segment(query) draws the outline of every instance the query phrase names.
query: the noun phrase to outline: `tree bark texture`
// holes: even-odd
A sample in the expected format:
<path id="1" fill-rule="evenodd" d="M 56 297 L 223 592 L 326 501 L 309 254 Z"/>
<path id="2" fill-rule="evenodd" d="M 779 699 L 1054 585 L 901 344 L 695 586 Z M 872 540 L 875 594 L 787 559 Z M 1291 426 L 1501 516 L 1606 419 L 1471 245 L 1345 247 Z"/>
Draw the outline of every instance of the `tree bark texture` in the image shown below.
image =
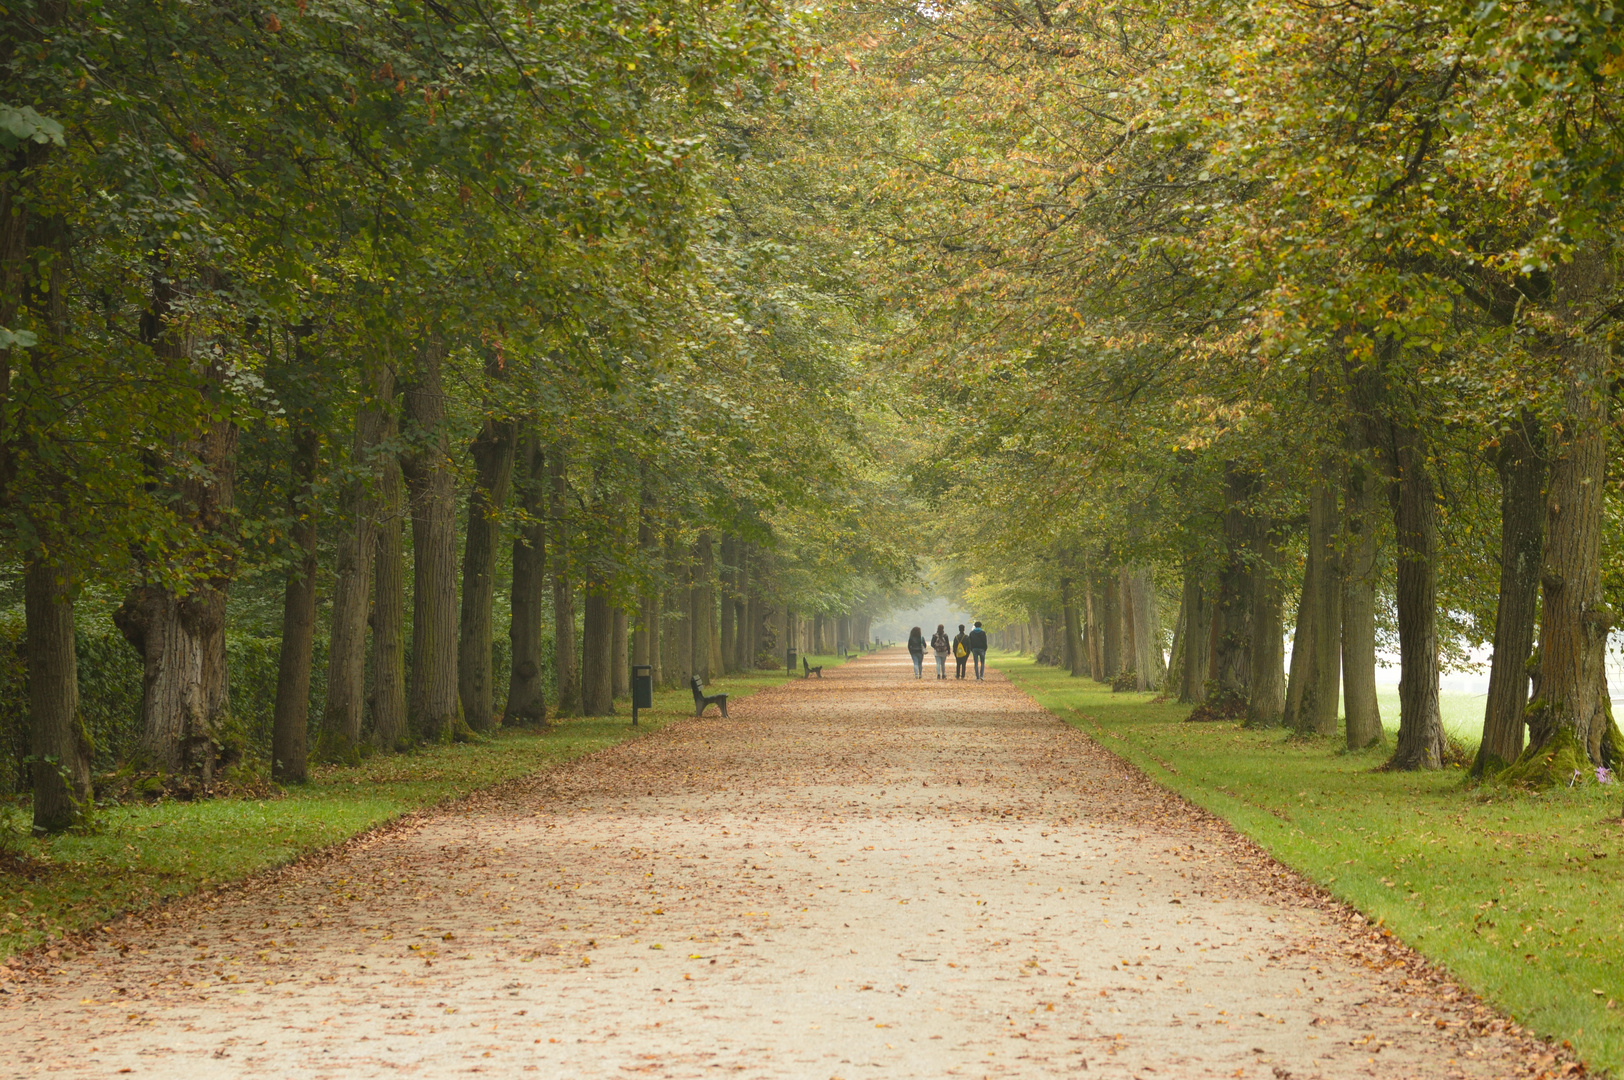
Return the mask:
<path id="1" fill-rule="evenodd" d="M 433 742 L 453 739 L 464 722 L 458 698 L 456 512 L 454 467 L 450 456 L 442 368 L 444 345 L 437 335 L 428 334 L 419 345 L 413 379 L 404 392 L 405 439 L 409 450 L 401 459 L 409 496 L 413 542 L 413 590 L 412 649 L 407 708 L 409 730 L 415 738 Z"/>
<path id="2" fill-rule="evenodd" d="M 151 763 L 166 773 L 195 775 L 210 784 L 216 759 L 216 740 L 228 708 L 229 694 L 224 631 L 227 580 L 221 577 L 197 583 L 188 594 L 179 597 L 159 585 L 145 584 L 134 589 L 114 616 L 115 625 L 143 658 L 142 750 Z M 221 532 L 232 505 L 237 429 L 229 421 L 210 421 L 189 448 L 201 469 L 178 484 L 179 499 L 201 544 Z"/>
<path id="3" fill-rule="evenodd" d="M 1184 569 L 1182 599 L 1184 623 L 1184 657 L 1179 688 L 1179 702 L 1184 703 L 1195 703 L 1204 699 L 1208 670 L 1210 631 L 1212 621 L 1210 604 L 1206 589 L 1201 565 L 1195 559 L 1187 559 Z"/>
<path id="4" fill-rule="evenodd" d="M 1497 459 L 1501 493 L 1500 575 L 1493 650 L 1482 737 L 1472 771 L 1474 776 L 1497 772 L 1517 760 L 1524 747 L 1525 713 L 1529 698 L 1529 661 L 1535 637 L 1546 520 L 1544 445 L 1538 419 L 1528 412 L 1502 438 Z"/>
<path id="5" fill-rule="evenodd" d="M 560 718 L 580 715 L 581 709 L 581 672 L 577 650 L 575 589 L 566 514 L 569 489 L 566 458 L 561 445 L 556 445 L 547 456 L 550 477 L 549 528 L 551 545 L 554 618 L 554 646 L 557 705 L 554 714 Z"/>
<path id="6" fill-rule="evenodd" d="M 1112 681 L 1123 669 L 1122 606 L 1120 592 L 1120 576 L 1115 570 L 1107 570 L 1103 575 L 1103 604 L 1101 620 L 1102 624 L 1103 681 Z"/>
<path id="7" fill-rule="evenodd" d="M 1401 652 L 1400 726 L 1389 768 L 1407 770 L 1440 768 L 1443 760 L 1444 743 L 1438 697 L 1439 651 L 1436 623 L 1437 591 L 1437 500 L 1423 436 L 1419 429 L 1407 423 L 1392 425 L 1392 457 L 1398 480 L 1391 489 L 1398 554 L 1396 600 Z"/>
<path id="8" fill-rule="evenodd" d="M 272 779 L 280 783 L 304 783 L 308 776 L 307 732 L 316 611 L 317 515 L 313 488 L 318 464 L 319 436 L 307 422 L 295 425 L 292 450 L 289 509 L 293 522 L 290 534 L 296 560 L 287 573 L 278 668 L 278 677 L 272 724 Z"/>
<path id="9" fill-rule="evenodd" d="M 365 375 L 370 396 L 357 409 L 348 478 L 342 484 L 339 495 L 342 530 L 338 539 L 330 627 L 326 692 L 317 757 L 327 761 L 357 762 L 366 706 L 365 657 L 379 507 L 377 448 L 385 432 L 394 394 L 393 372 L 387 365 L 375 364 Z"/>
<path id="10" fill-rule="evenodd" d="M 613 697 L 619 699 L 628 697 L 630 693 L 629 648 L 629 625 L 628 612 L 617 604 L 613 609 L 610 647 L 611 651 L 611 674 Z"/>
<path id="11" fill-rule="evenodd" d="M 1138 678 L 1141 659 L 1137 652 L 1139 642 L 1136 624 L 1136 618 L 1130 568 L 1125 566 L 1117 568 L 1113 576 L 1118 586 L 1119 606 L 1121 622 L 1121 672 L 1135 674 L 1135 689 L 1138 685 Z"/>
<path id="12" fill-rule="evenodd" d="M 1081 640 L 1081 627 L 1073 589 L 1073 577 L 1068 573 L 1062 573 L 1059 582 L 1061 601 L 1061 612 L 1065 635 L 1060 652 L 1060 666 L 1074 676 L 1078 674 L 1081 666 L 1079 647 Z"/>
<path id="13" fill-rule="evenodd" d="M 1337 733 L 1341 677 L 1343 583 L 1337 541 L 1341 526 L 1336 488 L 1321 480 L 1313 485 L 1309 494 L 1308 556 L 1304 587 L 1306 627 L 1299 627 L 1299 634 L 1307 636 L 1306 663 L 1295 726 L 1300 733 L 1331 737 Z"/>
<path id="14" fill-rule="evenodd" d="M 1375 492 L 1381 481 L 1366 441 L 1364 424 L 1350 423 L 1348 464 L 1345 472 L 1344 523 L 1346 538 L 1342 562 L 1343 598 L 1341 657 L 1346 740 L 1347 748 L 1357 750 L 1377 745 L 1385 739 L 1376 693 L 1375 670 L 1376 625 L 1376 537 Z"/>
<path id="15" fill-rule="evenodd" d="M 546 718 L 542 629 L 548 583 L 545 516 L 547 512 L 548 475 L 540 437 L 533 431 L 524 434 L 516 454 L 517 504 L 524 518 L 515 531 L 511 554 L 510 615 L 509 633 L 511 656 L 508 693 L 503 718 L 503 725 L 534 726 L 542 724 Z"/>
<path id="16" fill-rule="evenodd" d="M 737 575 L 736 615 L 738 622 L 735 665 L 737 671 L 753 670 L 758 644 L 757 620 L 754 614 L 756 603 L 753 598 L 754 586 L 750 561 L 750 547 L 742 542 L 738 548 L 739 565 Z"/>
<path id="17" fill-rule="evenodd" d="M 476 730 L 488 730 L 495 724 L 492 611 L 495 589 L 495 574 L 500 536 L 500 516 L 506 506 L 514 467 L 517 436 L 516 426 L 512 420 L 487 417 L 470 450 L 475 470 L 474 486 L 469 494 L 463 558 L 457 665 L 459 701 L 469 726 Z"/>
<path id="18" fill-rule="evenodd" d="M 1161 629 L 1153 581 L 1147 568 L 1139 567 L 1130 570 L 1128 580 L 1131 589 L 1137 682 L 1137 690 L 1148 691 L 1161 687 L 1166 677 L 1166 661 L 1161 649 L 1160 634 Z"/>
<path id="19" fill-rule="evenodd" d="M 1252 547 L 1252 522 L 1247 506 L 1253 487 L 1253 480 L 1232 463 L 1226 469 L 1223 527 L 1225 550 L 1218 577 L 1211 632 L 1211 651 L 1207 700 L 1215 705 L 1245 702 L 1251 693 L 1251 667 L 1250 648 L 1253 637 L 1253 577 L 1247 556 Z"/>
<path id="20" fill-rule="evenodd" d="M 1554 440 L 1547 492 L 1547 523 L 1543 557 L 1539 657 L 1532 700 L 1527 711 L 1529 743 L 1511 772 L 1544 782 L 1567 782 L 1573 768 L 1583 765 L 1615 765 L 1620 748 L 1612 744 L 1612 723 L 1605 688 L 1605 648 L 1611 618 L 1602 587 L 1600 556 L 1607 457 L 1606 356 L 1602 345 L 1576 339 L 1564 342 L 1561 353 L 1565 390 L 1561 432 Z"/>
<path id="21" fill-rule="evenodd" d="M 587 585 L 584 592 L 583 637 L 581 661 L 581 713 L 585 716 L 613 716 L 613 671 L 611 654 L 613 611 L 609 593 L 605 584 L 593 582 Z"/>
<path id="22" fill-rule="evenodd" d="M 1084 575 L 1085 644 L 1091 679 L 1097 682 L 1108 682 L 1104 658 L 1104 597 L 1102 576 L 1089 568 Z M 1043 628 L 1040 623 L 1039 629 L 1040 637 Z"/>
<path id="23" fill-rule="evenodd" d="M 72 584 L 65 569 L 36 551 L 27 559 L 24 570 L 26 635 L 33 813 L 33 827 L 36 832 L 58 832 L 76 824 L 91 798 L 92 743 L 81 717 L 75 645 L 75 626 Z"/>
<path id="24" fill-rule="evenodd" d="M 372 740 L 380 750 L 391 751 L 400 747 L 407 737 L 405 562 L 404 557 L 404 534 L 406 511 L 403 473 L 398 454 L 391 451 L 379 456 L 378 513 L 373 566 L 372 651 L 373 655 Z M 392 443 L 398 436 L 398 423 L 392 416 L 386 420 L 383 439 Z"/>
<path id="25" fill-rule="evenodd" d="M 711 635 L 714 612 L 712 602 L 711 577 L 714 567 L 713 543 L 709 533 L 701 533 L 695 541 L 690 588 L 690 608 L 691 672 L 707 684 L 711 681 Z"/>
<path id="26" fill-rule="evenodd" d="M 720 571 L 722 585 L 719 610 L 720 667 L 724 674 L 735 670 L 736 640 L 736 624 L 734 598 L 737 585 L 736 570 L 738 557 L 735 538 L 725 533 L 722 539 L 722 565 Z"/>
<path id="27" fill-rule="evenodd" d="M 1246 722 L 1247 727 L 1272 727 L 1282 723 L 1285 699 L 1283 628 L 1283 599 L 1280 578 L 1282 557 L 1278 522 L 1264 518 L 1255 521 L 1252 533 L 1256 546 L 1252 569 L 1252 631 L 1249 652 L 1250 684 Z"/>

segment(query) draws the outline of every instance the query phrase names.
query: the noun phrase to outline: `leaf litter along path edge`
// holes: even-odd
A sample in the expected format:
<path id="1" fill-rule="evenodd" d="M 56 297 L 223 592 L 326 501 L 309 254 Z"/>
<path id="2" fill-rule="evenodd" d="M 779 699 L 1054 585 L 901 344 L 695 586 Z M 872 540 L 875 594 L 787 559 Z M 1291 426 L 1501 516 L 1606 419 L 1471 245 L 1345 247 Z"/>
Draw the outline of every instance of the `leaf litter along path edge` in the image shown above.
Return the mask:
<path id="1" fill-rule="evenodd" d="M 1566 1065 L 1358 916 L 1330 902 L 1237 835 L 1041 709 L 994 670 L 985 682 L 913 680 L 905 653 L 892 649 L 740 701 L 731 720 L 694 719 L 545 772 L 300 866 L 103 929 L 104 942 L 0 997 L 0 1034 L 11 1076 L 276 1076 L 491 1075 L 836 1077 L 1049 1076 L 1082 1071 L 1105 1077 L 1501 1077 L 1550 1073 Z"/>

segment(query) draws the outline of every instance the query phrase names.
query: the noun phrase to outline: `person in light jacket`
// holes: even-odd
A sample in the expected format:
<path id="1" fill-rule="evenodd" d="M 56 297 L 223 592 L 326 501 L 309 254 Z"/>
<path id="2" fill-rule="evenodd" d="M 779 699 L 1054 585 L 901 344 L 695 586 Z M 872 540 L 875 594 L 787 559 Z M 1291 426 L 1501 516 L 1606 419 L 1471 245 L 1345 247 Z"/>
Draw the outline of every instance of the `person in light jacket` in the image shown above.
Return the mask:
<path id="1" fill-rule="evenodd" d="M 944 625 L 939 624 L 937 629 L 931 640 L 931 645 L 934 652 L 939 680 L 946 678 L 946 662 L 950 647 L 950 642 Z"/>

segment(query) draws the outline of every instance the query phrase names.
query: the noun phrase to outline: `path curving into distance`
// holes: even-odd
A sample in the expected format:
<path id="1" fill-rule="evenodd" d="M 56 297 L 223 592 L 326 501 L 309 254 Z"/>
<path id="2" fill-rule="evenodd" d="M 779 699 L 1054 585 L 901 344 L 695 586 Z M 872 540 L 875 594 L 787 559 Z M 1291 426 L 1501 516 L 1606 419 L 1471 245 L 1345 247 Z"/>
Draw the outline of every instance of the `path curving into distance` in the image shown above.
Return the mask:
<path id="1" fill-rule="evenodd" d="M 1538 1047 L 1360 919 L 1323 900 L 1233 834 L 1045 712 L 993 670 L 985 683 L 913 679 L 905 653 L 891 649 L 739 702 L 731 719 L 689 720 L 270 876 L 105 929 L 99 946 L 0 996 L 0 1069 L 12 1076 L 283 1077 L 451 1076 L 896 1078 L 901 1077 L 1502 1077 L 1530 1074 Z"/>

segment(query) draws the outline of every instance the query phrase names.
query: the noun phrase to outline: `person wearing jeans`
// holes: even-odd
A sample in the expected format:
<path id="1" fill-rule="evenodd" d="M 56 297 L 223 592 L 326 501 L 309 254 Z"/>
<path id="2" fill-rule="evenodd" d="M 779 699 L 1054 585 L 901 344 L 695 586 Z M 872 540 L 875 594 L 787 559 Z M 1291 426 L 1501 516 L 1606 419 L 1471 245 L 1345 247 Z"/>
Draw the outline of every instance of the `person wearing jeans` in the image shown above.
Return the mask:
<path id="1" fill-rule="evenodd" d="M 922 678 L 922 666 L 925 647 L 925 641 L 920 627 L 916 627 L 911 630 L 907 646 L 912 660 L 916 678 Z"/>
<path id="2" fill-rule="evenodd" d="M 938 676 L 939 679 L 946 679 L 946 661 L 950 646 L 949 639 L 945 632 L 945 627 L 940 623 L 930 642 L 935 656 Z"/>
<path id="3" fill-rule="evenodd" d="M 979 681 L 983 680 L 985 668 L 985 659 L 988 646 L 988 639 L 980 621 L 976 621 L 973 628 L 967 636 L 967 644 L 974 662 L 974 671 L 975 679 Z"/>

